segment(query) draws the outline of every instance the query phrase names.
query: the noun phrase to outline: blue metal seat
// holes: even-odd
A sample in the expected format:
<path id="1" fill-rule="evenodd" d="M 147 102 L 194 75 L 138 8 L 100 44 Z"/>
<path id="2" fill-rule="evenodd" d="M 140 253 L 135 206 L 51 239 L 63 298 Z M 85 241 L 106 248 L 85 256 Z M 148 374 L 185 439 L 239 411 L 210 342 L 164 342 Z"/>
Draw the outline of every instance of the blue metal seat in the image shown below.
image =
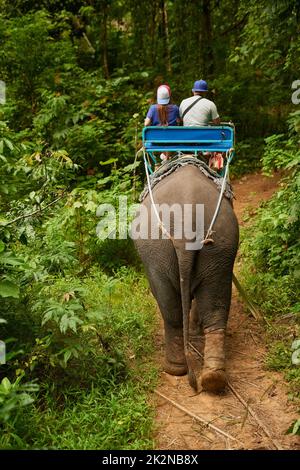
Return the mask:
<path id="1" fill-rule="evenodd" d="M 144 127 L 142 135 L 143 139 L 143 145 L 147 153 L 168 151 L 175 152 L 201 152 L 205 151 L 216 152 L 226 152 L 234 148 L 234 127 L 227 125 L 221 125 L 219 126 L 191 127 L 172 126 L 164 127 L 154 126 Z"/>

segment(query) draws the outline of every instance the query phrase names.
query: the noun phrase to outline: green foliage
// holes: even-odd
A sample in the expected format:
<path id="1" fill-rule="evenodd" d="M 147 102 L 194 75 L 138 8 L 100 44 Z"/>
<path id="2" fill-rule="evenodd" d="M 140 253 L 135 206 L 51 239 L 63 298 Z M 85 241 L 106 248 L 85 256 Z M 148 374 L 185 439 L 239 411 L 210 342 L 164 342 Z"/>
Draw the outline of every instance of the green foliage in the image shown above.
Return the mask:
<path id="1" fill-rule="evenodd" d="M 0 79 L 6 83 L 6 103 L 0 105 L 0 263 L 1 335 L 8 349 L 0 414 L 7 416 L 2 422 L 0 445 L 5 448 L 146 448 L 151 445 L 151 417 L 145 390 L 154 373 L 149 371 L 153 307 L 131 240 L 98 239 L 95 227 L 104 220 L 95 213 L 101 203 L 113 204 L 118 220 L 116 232 L 124 230 L 118 196 L 127 196 L 129 204 L 136 200 L 144 179 L 143 166 L 132 162 L 141 143 L 140 136 L 146 111 L 155 98 L 156 86 L 167 81 L 173 89 L 172 99 L 177 103 L 191 94 L 191 84 L 198 78 L 208 79 L 211 97 L 216 102 L 222 119 L 235 121 L 237 133 L 237 157 L 232 166 L 233 177 L 260 167 L 263 139 L 267 137 L 263 160 L 264 171 L 269 174 L 274 168 L 288 172 L 289 177 L 274 200 L 261 211 L 252 233 L 244 235 L 243 254 L 249 290 L 260 299 L 266 315 L 298 313 L 299 205 L 299 113 L 292 109 L 290 84 L 296 78 L 299 49 L 299 2 L 272 1 L 208 2 L 130 2 L 52 0 L 39 2 L 1 0 L 0 5 Z M 33 379 L 38 381 L 40 388 L 37 401 L 31 403 L 35 393 Z M 290 134 L 285 134 L 285 118 L 290 112 Z M 297 369 L 290 367 L 291 379 L 297 381 Z M 278 354 L 284 362 L 288 356 Z M 107 231 L 116 229 L 108 224 Z"/>
<path id="2" fill-rule="evenodd" d="M 58 400 L 53 394 L 50 385 L 45 391 L 45 398 L 44 405 L 40 408 L 36 404 L 19 420 L 18 428 L 27 439 L 23 440 L 11 435 L 5 438 L 2 434 L 2 447 L 6 448 L 37 449 L 92 450 L 131 449 L 139 450 L 153 448 L 152 431 L 153 411 L 151 407 L 141 380 L 134 374 L 129 382 L 117 384 L 112 381 L 106 381 L 106 393 L 96 387 L 86 390 L 75 389 L 70 391 Z M 152 379 L 146 386 L 152 388 L 154 384 Z"/>
<path id="3" fill-rule="evenodd" d="M 21 383 L 21 377 L 17 378 L 12 384 L 10 380 L 6 377 L 1 380 L 0 386 L 0 424 L 7 423 L 10 419 L 10 424 L 13 424 L 18 418 L 18 413 L 21 413 L 22 407 L 27 407 L 34 402 L 34 393 L 38 391 L 39 388 L 37 384 L 33 383 L 34 382 Z"/>
<path id="4" fill-rule="evenodd" d="M 292 348 L 296 340 L 292 341 L 293 336 L 299 334 L 299 325 L 291 322 L 290 325 L 280 325 L 278 321 L 275 323 L 271 323 L 268 331 L 269 341 L 269 349 L 266 361 L 266 366 L 272 370 L 279 370 L 283 373 L 285 378 L 289 383 L 289 398 L 293 400 L 299 400 L 300 371 L 299 366 L 294 360 L 296 356 L 295 353 L 299 356 L 299 349 L 295 350 Z"/>
<path id="5" fill-rule="evenodd" d="M 230 176 L 235 177 L 233 178 L 239 177 L 246 173 L 252 173 L 257 170 L 261 169 L 261 159 L 263 152 L 263 143 L 260 139 L 254 138 L 250 138 L 236 143 L 235 148 L 235 156 L 230 166 Z"/>
<path id="6" fill-rule="evenodd" d="M 300 435 L 300 419 L 297 419 L 291 426 L 288 431 L 288 433 L 295 435 Z"/>
<path id="7" fill-rule="evenodd" d="M 291 174 L 297 178 L 297 173 L 299 168 L 300 158 L 300 152 L 297 140 L 300 132 L 300 110 L 290 114 L 288 121 L 290 135 L 287 140 L 285 134 L 273 135 L 265 139 L 267 144 L 263 159 L 263 169 L 266 174 L 270 175 L 274 169 L 282 169 L 291 170 Z"/>
<path id="8" fill-rule="evenodd" d="M 263 169 L 270 174 L 271 169 L 285 169 L 289 172 L 282 184 L 281 188 L 275 195 L 270 202 L 260 209 L 256 221 L 246 232 L 243 243 L 242 254 L 248 266 L 247 270 L 260 277 L 261 281 L 258 286 L 250 280 L 251 289 L 260 300 L 269 299 L 271 304 L 275 302 L 273 306 L 273 314 L 281 310 L 285 310 L 292 307 L 299 295 L 299 279 L 300 267 L 299 263 L 300 245 L 299 237 L 300 223 L 300 199 L 299 195 L 300 173 L 300 154 L 298 146 L 299 135 L 296 130 L 298 125 L 299 113 L 294 113 L 289 121 L 290 125 L 290 133 L 286 143 L 282 141 L 282 136 L 273 136 L 267 139 L 266 150 L 263 159 Z M 277 297 L 278 301 L 274 301 L 274 290 L 278 289 Z M 266 310 L 272 313 L 272 305 Z M 279 291 L 282 296 L 278 296 Z"/>
<path id="9" fill-rule="evenodd" d="M 242 271 L 245 285 L 267 320 L 269 332 L 269 352 L 266 365 L 271 369 L 283 371 L 286 378 L 290 383 L 291 396 L 295 399 L 299 396 L 300 372 L 299 367 L 299 340 L 294 340 L 300 336 L 299 322 L 300 268 L 300 242 L 299 238 L 300 228 L 300 187 L 299 112 L 295 112 L 288 118 L 289 134 L 272 135 L 266 139 L 266 145 L 264 155 L 262 160 L 264 173 L 271 175 L 274 170 L 286 170 L 279 190 L 272 199 L 261 207 L 253 223 L 243 231 L 241 254 L 243 261 Z M 290 428 L 288 432 L 295 434 L 299 433 L 298 420 Z M 284 323 L 288 318 L 288 324 Z"/>
<path id="10" fill-rule="evenodd" d="M 70 43 L 67 32 L 59 41 L 54 41 L 52 35 L 55 27 L 48 13 L 44 10 L 22 16 L 18 16 L 7 19 L 0 17 L 1 21 L 0 28 L 2 44 L 0 62 L 4 81 L 10 84 L 10 92 L 15 98 L 15 103 L 9 102 L 7 107 L 12 113 L 13 118 L 23 125 L 30 124 L 30 115 L 36 112 L 41 87 L 49 86 L 53 84 L 57 73 L 75 63 L 75 56 Z M 48 66 L 49 62 L 55 64 L 50 73 Z"/>
<path id="11" fill-rule="evenodd" d="M 15 422 L 13 432 L 2 438 L 2 446 L 62 448 L 142 448 L 149 443 L 151 414 L 146 403 L 145 389 L 154 378 L 154 371 L 145 370 L 145 354 L 151 354 L 153 348 L 149 340 L 149 332 L 153 327 L 153 320 L 148 313 L 154 306 L 144 279 L 140 280 L 135 271 L 123 267 L 115 278 L 108 277 L 96 269 L 83 278 L 62 278 L 52 285 L 37 286 L 37 298 L 32 291 L 31 298 L 33 315 L 30 323 L 32 332 L 37 331 L 38 336 L 28 352 L 14 361 L 14 367 L 20 376 L 39 377 L 42 394 L 34 409 L 30 409 Z M 89 422 L 97 422 L 94 433 L 82 434 L 82 444 L 78 440 L 76 429 L 79 424 L 83 430 Z M 57 401 L 63 401 L 63 416 L 57 408 Z M 15 436 L 22 436 L 22 442 L 16 441 Z M 84 395 L 79 388 L 85 389 Z M 143 379 L 137 380 L 141 374 Z M 132 294 L 128 296 L 129 289 Z"/>

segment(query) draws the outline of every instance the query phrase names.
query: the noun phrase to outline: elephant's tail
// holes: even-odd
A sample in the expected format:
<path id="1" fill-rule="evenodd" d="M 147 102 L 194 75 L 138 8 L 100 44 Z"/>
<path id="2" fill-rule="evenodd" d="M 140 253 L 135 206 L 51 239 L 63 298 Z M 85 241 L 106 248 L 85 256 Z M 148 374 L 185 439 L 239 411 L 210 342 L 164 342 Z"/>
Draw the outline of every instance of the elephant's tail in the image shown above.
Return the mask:
<path id="1" fill-rule="evenodd" d="M 181 297 L 183 317 L 183 334 L 184 350 L 187 363 L 188 371 L 188 379 L 191 386 L 197 391 L 198 387 L 196 376 L 192 364 L 192 359 L 191 352 L 189 346 L 189 322 L 191 303 L 191 297 L 190 282 L 191 274 L 194 262 L 195 251 L 188 251 L 176 249 L 179 267 L 180 281 Z"/>

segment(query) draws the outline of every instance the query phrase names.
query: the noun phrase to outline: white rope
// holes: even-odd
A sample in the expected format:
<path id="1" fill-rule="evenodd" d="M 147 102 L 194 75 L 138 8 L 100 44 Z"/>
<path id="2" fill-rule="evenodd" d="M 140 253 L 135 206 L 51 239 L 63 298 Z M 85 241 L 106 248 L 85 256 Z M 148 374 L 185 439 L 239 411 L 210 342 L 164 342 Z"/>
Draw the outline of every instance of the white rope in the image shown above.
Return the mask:
<path id="1" fill-rule="evenodd" d="M 160 218 L 156 205 L 154 201 L 151 185 L 149 172 L 147 164 L 146 155 L 144 147 L 142 148 L 143 150 L 144 162 L 147 180 L 148 189 L 151 202 L 152 205 L 154 210 L 155 215 L 158 221 L 159 226 L 164 234 L 170 239 L 172 239 L 172 235 L 168 232 Z"/>

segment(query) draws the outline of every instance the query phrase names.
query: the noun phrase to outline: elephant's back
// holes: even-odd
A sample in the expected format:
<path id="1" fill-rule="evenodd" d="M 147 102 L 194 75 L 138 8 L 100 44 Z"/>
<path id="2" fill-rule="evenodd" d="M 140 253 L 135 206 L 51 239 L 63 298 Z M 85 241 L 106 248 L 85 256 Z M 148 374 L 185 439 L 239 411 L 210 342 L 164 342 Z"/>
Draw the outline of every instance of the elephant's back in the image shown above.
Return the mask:
<path id="1" fill-rule="evenodd" d="M 220 192 L 216 184 L 206 176 L 196 167 L 192 165 L 187 165 L 170 174 L 154 187 L 153 194 L 155 203 L 159 204 L 166 203 L 171 205 L 174 204 L 202 204 L 204 208 L 205 225 L 208 226 L 215 212 L 217 205 Z M 222 202 L 214 228 L 215 230 L 220 229 L 224 235 L 233 238 L 233 234 L 236 238 L 238 231 L 238 224 L 231 201 L 223 195 Z"/>
<path id="2" fill-rule="evenodd" d="M 197 199 L 199 203 L 207 204 L 213 199 L 218 198 L 219 193 L 217 187 L 212 180 L 207 177 L 194 165 L 187 165 L 178 168 L 176 171 L 170 174 L 160 181 L 155 187 L 152 193 L 156 195 L 157 200 L 161 203 L 167 199 L 174 203 L 182 201 L 186 203 L 193 202 Z"/>

